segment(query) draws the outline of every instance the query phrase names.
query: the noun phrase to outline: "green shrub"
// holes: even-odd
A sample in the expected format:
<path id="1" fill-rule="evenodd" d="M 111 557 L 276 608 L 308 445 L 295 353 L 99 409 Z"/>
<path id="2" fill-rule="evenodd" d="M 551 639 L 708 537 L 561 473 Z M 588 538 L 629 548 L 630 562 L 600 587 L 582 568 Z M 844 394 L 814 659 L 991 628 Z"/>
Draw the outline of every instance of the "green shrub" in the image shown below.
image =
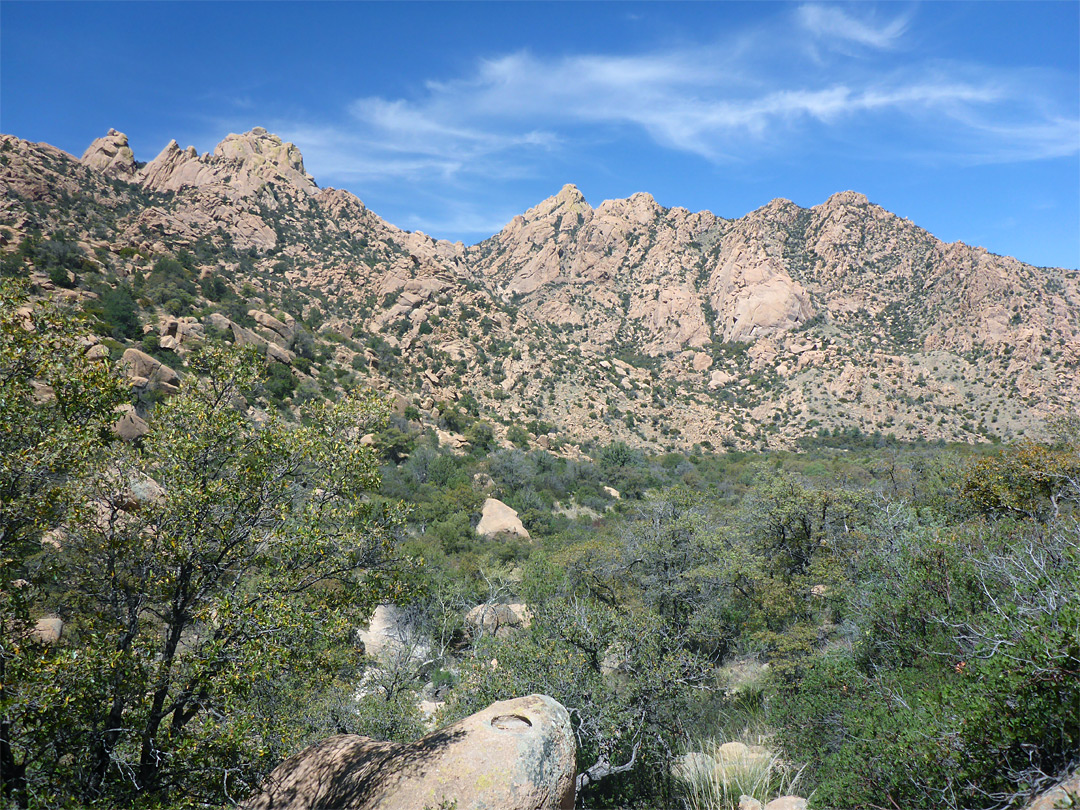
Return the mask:
<path id="1" fill-rule="evenodd" d="M 49 279 L 55 286 L 69 289 L 77 285 L 66 268 L 61 265 L 55 265 L 50 267 L 48 273 Z"/>
<path id="2" fill-rule="evenodd" d="M 520 448 L 527 448 L 529 444 L 529 435 L 528 431 L 519 425 L 512 425 L 507 432 L 507 438 L 511 443 Z"/>
<path id="3" fill-rule="evenodd" d="M 1080 600 L 1080 546 L 1075 519 L 1066 524 L 1046 526 L 1030 522 L 975 523 L 950 532 L 916 532 L 886 556 L 868 559 L 849 609 L 856 620 L 858 644 L 851 651 L 818 655 L 796 687 L 784 691 L 770 712 L 789 754 L 807 760 L 821 806 L 895 805 L 910 808 L 1010 806 L 1045 774 L 1054 774 L 1070 764 L 1080 743 Z"/>
<path id="4" fill-rule="evenodd" d="M 280 406 L 296 389 L 297 383 L 295 376 L 287 367 L 279 363 L 270 363 L 267 370 L 267 375 L 264 385 L 265 391 L 271 402 Z"/>
<path id="5" fill-rule="evenodd" d="M 137 305 L 129 287 L 125 284 L 105 291 L 101 298 L 102 312 L 101 319 L 112 337 L 119 339 L 134 339 L 140 334 L 140 322 Z"/>
<path id="6" fill-rule="evenodd" d="M 485 422 L 477 420 L 466 430 L 465 435 L 470 444 L 473 455 L 485 455 L 491 450 L 494 445 L 494 434 L 492 428 Z"/>

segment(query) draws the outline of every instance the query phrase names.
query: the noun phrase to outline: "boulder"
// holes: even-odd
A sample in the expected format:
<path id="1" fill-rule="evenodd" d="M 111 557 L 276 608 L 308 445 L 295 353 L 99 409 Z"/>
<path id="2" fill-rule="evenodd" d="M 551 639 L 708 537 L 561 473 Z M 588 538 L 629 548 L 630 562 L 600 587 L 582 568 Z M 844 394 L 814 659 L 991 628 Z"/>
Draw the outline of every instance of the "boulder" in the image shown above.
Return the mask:
<path id="1" fill-rule="evenodd" d="M 808 804 L 808 799 L 795 796 L 782 796 L 765 804 L 764 810 L 807 810 Z"/>
<path id="2" fill-rule="evenodd" d="M 1025 806 L 1023 810 L 1053 810 L 1060 808 L 1077 807 L 1080 803 L 1080 769 L 1050 790 L 1043 792 L 1029 804 Z"/>
<path id="3" fill-rule="evenodd" d="M 232 321 L 224 315 L 220 313 L 215 312 L 210 314 L 204 319 L 207 324 L 216 329 L 223 331 L 231 330 L 232 325 Z"/>
<path id="4" fill-rule="evenodd" d="M 32 639 L 40 643 L 50 645 L 59 642 L 62 635 L 64 624 L 63 620 L 56 616 L 48 616 L 38 619 L 30 633 Z"/>
<path id="5" fill-rule="evenodd" d="M 265 348 L 267 358 L 274 361 L 287 365 L 291 364 L 295 357 L 292 352 L 277 345 L 271 342 L 267 342 Z"/>
<path id="6" fill-rule="evenodd" d="M 267 341 L 261 336 L 251 330 L 236 323 L 230 321 L 230 326 L 233 333 L 233 341 L 237 346 L 241 346 L 253 345 L 259 348 L 265 348 Z"/>
<path id="7" fill-rule="evenodd" d="M 108 358 L 110 354 L 108 347 L 103 344 L 95 344 L 88 348 L 85 356 L 90 360 L 103 360 Z"/>
<path id="8" fill-rule="evenodd" d="M 129 442 L 133 442 L 145 436 L 149 431 L 149 426 L 147 422 L 132 411 L 123 414 L 113 428 L 113 432 L 122 439 Z"/>
<path id="9" fill-rule="evenodd" d="M 477 713 L 408 744 L 380 742 L 359 735 L 340 735 L 326 739 L 286 760 L 271 773 L 259 794 L 240 806 L 245 810 L 314 810 L 327 807 L 336 810 L 418 810 L 453 802 L 456 810 L 572 810 L 575 797 L 575 741 L 566 708 L 546 695 L 534 695 L 496 703 Z"/>
<path id="10" fill-rule="evenodd" d="M 68 538 L 66 534 L 61 528 L 55 528 L 47 531 L 42 535 L 40 543 L 42 549 L 49 550 L 62 550 L 64 541 Z"/>
<path id="11" fill-rule="evenodd" d="M 133 472 L 128 474 L 108 474 L 107 478 L 115 484 L 115 490 L 109 501 L 115 506 L 127 512 L 136 512 L 146 507 L 163 505 L 166 498 L 165 490 L 157 481 L 140 473 Z"/>
<path id="12" fill-rule="evenodd" d="M 134 348 L 128 348 L 122 356 L 120 365 L 127 376 L 134 379 L 139 378 L 145 379 L 151 384 L 166 390 L 171 390 L 177 387 L 180 380 L 177 372 L 146 353 Z"/>
<path id="13" fill-rule="evenodd" d="M 393 393 L 390 403 L 394 414 L 404 418 L 406 410 L 411 404 L 405 397 L 398 393 Z M 366 348 L 365 353 L 366 358 L 369 351 L 374 357 L 374 352 Z"/>
<path id="14" fill-rule="evenodd" d="M 419 705 L 420 712 L 423 717 L 426 728 L 430 729 L 434 727 L 438 712 L 445 705 L 445 701 L 421 699 Z"/>
<path id="15" fill-rule="evenodd" d="M 258 324 L 274 333 L 283 342 L 282 345 L 287 345 L 289 341 L 293 338 L 295 330 L 295 325 L 290 326 L 282 322 L 273 316 L 259 310 L 253 309 L 248 311 L 248 315 L 252 317 Z"/>
<path id="16" fill-rule="evenodd" d="M 493 498 L 486 498 L 482 510 L 482 517 L 476 529 L 478 536 L 492 536 L 502 533 L 507 533 L 526 538 L 531 537 L 518 517 L 518 513 L 500 500 Z"/>
<path id="17" fill-rule="evenodd" d="M 762 810 L 763 804 L 758 800 L 750 796 L 744 794 L 740 796 L 739 801 L 738 810 Z"/>
<path id="18" fill-rule="evenodd" d="M 475 636 L 488 635 L 494 635 L 498 638 L 503 638 L 517 630 L 528 628 L 531 622 L 531 616 L 526 605 L 518 603 L 510 604 L 502 604 L 484 603 L 474 607 L 467 612 L 464 618 L 466 624 Z"/>
<path id="19" fill-rule="evenodd" d="M 446 447 L 453 451 L 461 451 L 468 445 L 468 441 L 464 435 L 436 428 L 436 435 L 439 445 Z"/>
<path id="20" fill-rule="evenodd" d="M 714 390 L 724 386 L 732 382 L 735 378 L 726 372 L 718 369 L 713 371 L 710 376 L 708 387 Z"/>
<path id="21" fill-rule="evenodd" d="M 361 642 L 365 654 L 371 656 L 380 656 L 386 653 L 392 653 L 400 648 L 403 634 L 403 625 L 404 619 L 402 611 L 398 606 L 386 604 L 377 606 L 370 619 L 366 629 L 362 628 L 357 631 L 357 640 Z"/>
<path id="22" fill-rule="evenodd" d="M 30 386 L 32 390 L 35 403 L 41 405 L 47 404 L 55 400 L 55 393 L 53 387 L 39 380 L 30 380 Z"/>

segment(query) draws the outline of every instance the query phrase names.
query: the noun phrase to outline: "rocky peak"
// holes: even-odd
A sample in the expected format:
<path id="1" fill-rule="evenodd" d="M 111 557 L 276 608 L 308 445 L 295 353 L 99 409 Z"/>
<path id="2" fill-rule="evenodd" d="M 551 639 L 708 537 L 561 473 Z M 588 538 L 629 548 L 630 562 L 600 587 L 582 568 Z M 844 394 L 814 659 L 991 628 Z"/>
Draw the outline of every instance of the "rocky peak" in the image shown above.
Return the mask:
<path id="1" fill-rule="evenodd" d="M 571 205 L 580 204 L 587 204 L 585 199 L 578 188 L 573 183 L 566 183 L 560 190 L 554 199 L 562 201 L 567 204 Z"/>
<path id="2" fill-rule="evenodd" d="M 127 135 L 110 128 L 105 136 L 95 139 L 85 151 L 80 162 L 87 166 L 108 176 L 130 181 L 137 171 L 132 150 L 129 146 Z"/>
<path id="3" fill-rule="evenodd" d="M 843 206 L 855 206 L 864 207 L 870 205 L 870 202 L 866 196 L 854 191 L 848 190 L 832 194 L 826 201 L 815 208 L 835 208 Z"/>
<path id="4" fill-rule="evenodd" d="M 216 146 L 213 153 L 200 156 L 192 145 L 182 151 L 176 141 L 171 141 L 159 155 L 142 169 L 138 178 L 143 185 L 158 191 L 177 191 L 183 187 L 223 186 L 233 197 L 251 196 L 268 184 L 287 187 L 308 195 L 314 195 L 319 189 L 313 178 L 304 169 L 302 155 L 292 143 L 287 143 L 259 126 L 249 132 L 241 134 L 230 134 Z"/>
<path id="5" fill-rule="evenodd" d="M 191 145 L 185 150 L 181 150 L 176 140 L 172 139 L 154 159 L 140 170 L 137 179 L 143 185 L 155 191 L 176 191 L 185 185 L 200 185 L 199 178 L 201 166 L 196 150 Z"/>
<path id="6" fill-rule="evenodd" d="M 255 127 L 251 131 L 241 134 L 230 134 L 215 147 L 212 156 L 238 162 L 246 169 L 269 181 L 283 181 L 310 194 L 318 190 L 314 178 L 306 172 L 300 150 L 290 142 L 284 142 L 276 135 L 269 133 L 263 127 Z"/>
<path id="7" fill-rule="evenodd" d="M 598 215 L 625 220 L 628 225 L 647 225 L 664 213 L 664 209 L 656 202 L 652 195 L 644 192 L 638 192 L 625 199 L 606 200 L 596 209 Z"/>
<path id="8" fill-rule="evenodd" d="M 563 215 L 592 214 L 592 209 L 575 185 L 566 183 L 556 195 L 548 198 L 526 212 L 523 216 L 527 222 L 548 217 Z"/>

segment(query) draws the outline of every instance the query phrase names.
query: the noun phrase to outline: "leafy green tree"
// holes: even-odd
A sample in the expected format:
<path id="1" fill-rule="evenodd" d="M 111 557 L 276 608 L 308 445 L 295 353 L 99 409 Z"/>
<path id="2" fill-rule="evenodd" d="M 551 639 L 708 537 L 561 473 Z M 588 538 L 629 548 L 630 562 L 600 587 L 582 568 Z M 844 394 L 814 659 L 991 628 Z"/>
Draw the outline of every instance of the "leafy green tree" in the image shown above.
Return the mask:
<path id="1" fill-rule="evenodd" d="M 1032 518 L 1044 519 L 1060 515 L 1062 504 L 1074 497 L 1080 482 L 1080 437 L 1072 436 L 1068 443 L 1058 447 L 1050 447 L 1030 442 L 1004 449 L 994 455 L 966 466 L 961 474 L 959 489 L 962 497 L 981 511 L 991 514 L 1009 513 Z"/>
<path id="2" fill-rule="evenodd" d="M 48 581 L 41 540 L 44 531 L 58 522 L 72 500 L 71 483 L 103 449 L 126 389 L 107 363 L 88 361 L 79 342 L 82 329 L 72 315 L 51 304 L 30 303 L 24 286 L 8 282 L 0 286 L 0 794 L 4 801 L 27 793 L 26 768 L 31 754 L 17 742 L 21 713 L 28 709 L 16 686 L 23 667 L 43 665 L 39 673 L 47 677 L 46 650 L 34 641 L 31 630 L 43 610 L 42 600 Z"/>
<path id="3" fill-rule="evenodd" d="M 257 385 L 261 364 L 252 354 L 211 347 L 194 357 L 180 394 L 159 405 L 141 449 L 118 443 L 103 452 L 93 473 L 83 480 L 60 545 L 49 550 L 47 564 L 55 582 L 46 604 L 69 621 L 64 642 L 18 660 L 5 691 L 10 743 L 23 765 L 25 780 L 14 797 L 26 806 L 99 801 L 113 806 L 160 802 L 170 806 L 189 800 L 220 803 L 243 794 L 272 765 L 310 735 L 328 733 L 324 722 L 302 708 L 358 672 L 361 663 L 352 641 L 353 630 L 380 601 L 405 598 L 410 583 L 394 563 L 395 539 L 402 520 L 399 507 L 365 498 L 378 484 L 376 458 L 358 439 L 385 420 L 385 405 L 373 395 L 310 407 L 299 428 L 274 419 L 254 424 L 235 406 Z"/>
<path id="4" fill-rule="evenodd" d="M 473 455 L 482 456 L 486 454 L 494 447 L 495 443 L 494 434 L 492 428 L 485 422 L 481 420 L 476 420 L 465 431 L 465 436 L 470 445 L 470 450 Z"/>

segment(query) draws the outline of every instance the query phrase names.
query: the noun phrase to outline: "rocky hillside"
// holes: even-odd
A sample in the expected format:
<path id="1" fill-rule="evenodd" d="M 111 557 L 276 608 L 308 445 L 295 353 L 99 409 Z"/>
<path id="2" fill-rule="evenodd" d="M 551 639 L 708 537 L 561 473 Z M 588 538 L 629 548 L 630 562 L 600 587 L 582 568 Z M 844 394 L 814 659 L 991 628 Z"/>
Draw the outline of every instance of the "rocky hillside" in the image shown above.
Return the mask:
<path id="1" fill-rule="evenodd" d="M 209 155 L 171 143 L 151 162 L 138 165 L 124 135 L 112 130 L 77 159 L 51 146 L 0 135 L 0 236 L 4 274 L 28 276 L 39 292 L 68 298 L 97 320 L 103 343 L 115 356 L 134 346 L 179 369 L 193 344 L 214 336 L 262 347 L 272 363 L 272 391 L 255 409 L 290 408 L 298 401 L 364 383 L 394 393 L 400 415 L 437 428 L 449 443 L 463 442 L 444 418 L 451 409 L 486 417 L 502 439 L 510 427 L 527 428 L 529 443 L 573 455 L 582 442 L 618 440 L 649 448 L 781 446 L 824 430 L 894 433 L 901 439 L 979 440 L 1028 434 L 1054 413 L 1074 409 L 1080 395 L 1080 280 L 1076 271 L 1035 267 L 958 243 L 947 244 L 853 192 L 841 192 L 809 210 L 779 199 L 737 220 L 659 206 L 648 193 L 591 207 L 573 185 L 516 218 L 499 233 L 471 248 L 396 229 L 347 192 L 317 186 L 296 147 L 258 128 L 225 138 Z"/>

